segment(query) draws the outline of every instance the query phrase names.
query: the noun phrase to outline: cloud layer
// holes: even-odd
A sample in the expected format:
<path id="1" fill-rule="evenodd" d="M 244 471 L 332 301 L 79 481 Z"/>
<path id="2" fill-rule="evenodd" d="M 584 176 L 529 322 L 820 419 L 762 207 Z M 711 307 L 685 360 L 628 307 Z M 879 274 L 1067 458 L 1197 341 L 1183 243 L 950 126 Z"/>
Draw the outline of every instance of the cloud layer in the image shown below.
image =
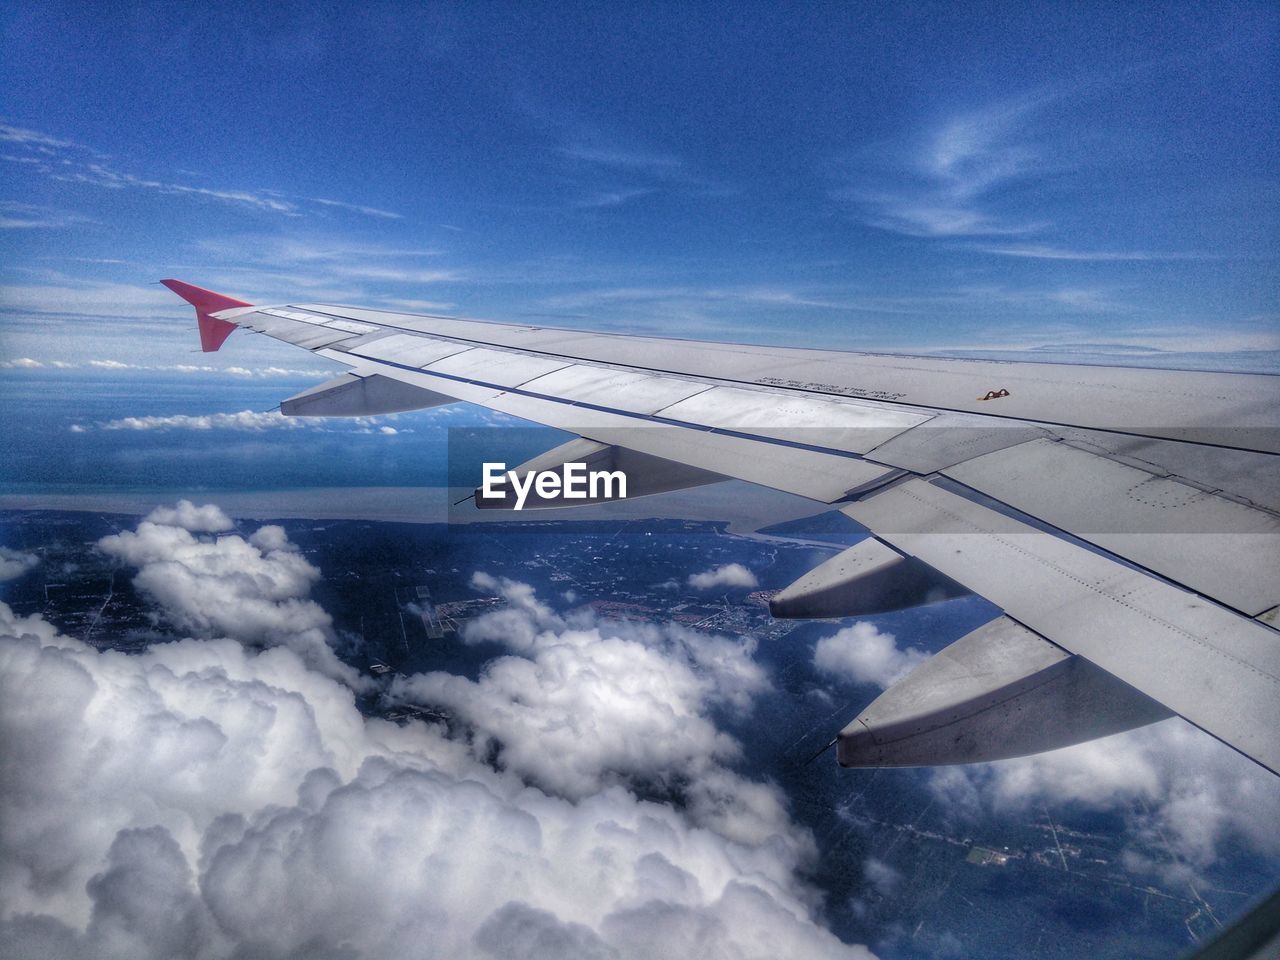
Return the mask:
<path id="1" fill-rule="evenodd" d="M 241 538 L 217 509 L 183 504 L 151 514 L 134 531 L 103 539 L 100 548 L 138 569 L 138 586 L 170 621 L 214 638 L 157 644 L 138 656 L 98 651 L 63 635 L 38 616 L 22 618 L 0 604 L 0 804 L 0 954 L 69 957 L 621 957 L 657 955 L 867 957 L 865 949 L 844 945 L 813 921 L 814 895 L 795 875 L 805 836 L 780 816 L 782 835 L 733 837 L 720 818 L 638 796 L 626 783 L 637 766 L 622 751 L 597 760 L 598 782 L 544 790 L 513 765 L 499 771 L 478 759 L 472 738 L 420 721 L 400 725 L 360 715 L 350 686 L 309 665 L 288 641 L 260 650 L 283 630 L 327 630 L 323 611 L 303 599 L 316 573 L 276 526 Z M 504 584 L 514 616 L 481 622 L 470 640 L 499 643 L 539 670 L 558 657 L 596 674 L 589 681 L 571 669 L 562 680 L 567 700 L 587 703 L 595 689 L 624 691 L 585 720 L 605 722 L 604 709 L 650 711 L 648 700 L 684 708 L 695 725 L 712 704 L 745 710 L 766 680 L 740 644 L 689 635 L 615 636 L 599 625 L 563 623 L 520 584 Z M 716 798 L 727 814 L 751 806 L 750 784 L 717 764 L 727 750 L 708 729 L 709 739 L 676 757 L 675 768 L 697 754 L 726 789 Z M 547 751 L 560 748 L 549 721 L 566 716 L 567 705 L 542 704 L 524 714 L 542 722 Z M 638 666 L 651 671 L 638 690 L 627 690 L 623 673 Z M 659 771 L 671 761 L 655 756 L 638 766 Z M 668 691 L 654 685 L 663 677 L 687 684 Z M 502 686 L 474 692 L 500 703 Z"/>
<path id="2" fill-rule="evenodd" d="M 1280 855 L 1280 839 L 1273 828 L 1280 819 L 1280 798 L 1273 775 L 1176 718 L 1135 731 L 1039 755 L 985 765 L 939 768 L 930 772 L 929 785 L 935 797 L 962 818 L 973 818 L 1071 805 L 1117 813 L 1125 819 L 1129 838 L 1142 841 L 1145 850 L 1163 850 L 1168 856 L 1155 859 L 1131 846 L 1124 855 L 1127 868 L 1156 875 L 1168 883 L 1181 885 L 1215 862 L 1231 841 L 1266 856 Z"/>

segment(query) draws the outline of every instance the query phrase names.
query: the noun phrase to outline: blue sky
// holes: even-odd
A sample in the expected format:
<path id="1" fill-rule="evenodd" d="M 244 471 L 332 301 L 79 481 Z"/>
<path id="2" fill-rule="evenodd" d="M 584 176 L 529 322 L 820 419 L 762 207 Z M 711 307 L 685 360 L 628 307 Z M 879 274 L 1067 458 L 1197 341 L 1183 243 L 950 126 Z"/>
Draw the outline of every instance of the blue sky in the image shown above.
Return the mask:
<path id="1" fill-rule="evenodd" d="M 171 274 L 258 302 L 327 300 L 602 329 L 846 348 L 1104 353 L 1267 367 L 1280 349 L 1275 242 L 1278 235 L 1277 13 L 1266 5 L 645 5 L 295 6 L 69 5 L 12 3 L 3 10 L 0 359 L 189 363 L 194 337 L 185 307 L 151 281 Z M 316 366 L 293 349 L 245 337 L 208 361 L 215 365 Z"/>

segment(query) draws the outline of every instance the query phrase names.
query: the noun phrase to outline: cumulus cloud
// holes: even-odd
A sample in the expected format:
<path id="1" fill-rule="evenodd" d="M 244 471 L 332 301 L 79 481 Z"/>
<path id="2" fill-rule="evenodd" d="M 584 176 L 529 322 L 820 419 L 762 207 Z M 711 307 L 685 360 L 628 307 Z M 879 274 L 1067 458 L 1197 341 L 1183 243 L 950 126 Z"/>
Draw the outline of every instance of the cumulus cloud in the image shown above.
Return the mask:
<path id="1" fill-rule="evenodd" d="M 260 368 L 250 368 L 239 366 L 220 367 L 206 364 L 171 364 L 163 365 L 127 363 L 112 359 L 90 359 L 83 365 L 93 369 L 117 371 L 126 370 L 164 372 L 187 374 L 217 374 L 241 378 L 290 378 L 319 377 L 331 375 L 332 371 L 317 369 L 302 369 L 271 366 Z M 79 369 L 82 365 L 78 363 L 59 360 L 39 360 L 26 357 L 0 361 L 0 369 L 42 369 L 47 367 L 57 369 Z"/>
<path id="2" fill-rule="evenodd" d="M 286 417 L 277 411 L 259 412 L 246 410 L 235 413 L 218 413 L 199 415 L 180 415 L 129 417 L 108 421 L 100 425 L 102 429 L 143 431 L 156 430 L 206 430 L 221 429 L 259 431 L 271 429 L 297 429 L 309 425 L 305 419 Z"/>
<path id="3" fill-rule="evenodd" d="M 233 413 L 224 412 L 195 415 L 179 414 L 163 416 L 157 415 L 127 417 L 98 423 L 96 428 L 104 430 L 149 431 L 189 430 L 194 431 L 224 430 L 258 432 L 279 429 L 293 430 L 306 429 L 321 432 L 340 430 L 353 430 L 364 433 L 374 433 L 377 420 L 371 417 L 355 417 L 338 419 L 286 416 L 277 410 L 262 412 L 245 410 Z M 383 425 L 378 427 L 376 432 L 388 436 L 412 431 Z M 81 424 L 79 432 L 85 432 L 86 428 Z"/>
<path id="4" fill-rule="evenodd" d="M 740 563 L 730 563 L 689 576 L 687 583 L 696 589 L 705 590 L 721 587 L 755 588 L 759 585 L 755 574 Z"/>
<path id="5" fill-rule="evenodd" d="M 246 643 L 261 646 L 286 645 L 314 668 L 363 691 L 371 682 L 340 661 L 333 649 L 336 637 L 330 615 L 308 596 L 320 573 L 289 540 L 281 526 L 265 525 L 246 539 L 238 535 L 213 536 L 201 535 L 229 530 L 233 523 L 215 506 L 198 507 L 185 500 L 173 507 L 160 507 L 147 516 L 136 529 L 104 537 L 97 543 L 101 551 L 137 569 L 133 585 L 159 607 L 165 618 L 177 628 L 200 637 L 234 637 Z"/>
<path id="6" fill-rule="evenodd" d="M 254 650 L 231 640 L 186 640 L 153 646 L 138 656 L 98 651 L 63 635 L 38 616 L 22 618 L 0 603 L 0 770 L 0 954 L 78 958 L 633 956 L 673 955 L 867 957 L 865 949 L 843 944 L 813 921 L 813 895 L 773 846 L 740 842 L 699 826 L 674 805 L 643 800 L 619 785 L 573 800 L 549 794 L 512 773 L 493 770 L 436 725 L 361 717 L 350 689 L 312 669 L 289 648 Z"/>
<path id="7" fill-rule="evenodd" d="M 36 555 L 6 547 L 0 546 L 0 582 L 18 578 L 39 564 L 39 559 Z"/>
<path id="8" fill-rule="evenodd" d="M 833 635 L 822 639 L 816 644 L 813 661 L 815 666 L 824 673 L 848 682 L 863 684 L 869 683 L 886 688 L 907 674 L 917 665 L 927 658 L 928 654 L 914 647 L 903 649 L 897 647 L 894 635 L 882 632 L 871 622 L 859 621 Z"/>
<path id="9" fill-rule="evenodd" d="M 561 619 L 526 584 L 481 574 L 473 581 L 479 589 L 504 595 L 508 605 L 468 623 L 463 636 L 468 643 L 497 642 L 511 652 L 489 662 L 475 681 L 439 671 L 397 680 L 391 691 L 395 697 L 448 710 L 476 757 L 492 757 L 502 767 L 556 795 L 578 800 L 619 784 L 680 798 L 698 822 L 746 843 L 775 843 L 793 863 L 810 847 L 791 827 L 782 796 L 773 785 L 748 782 L 727 766 L 740 756 L 740 744 L 716 728 L 715 710 L 748 711 L 755 697 L 771 687 L 763 670 L 753 661 L 754 642 L 706 635 L 672 624 L 660 625 L 600 620 L 587 608 Z"/>
<path id="10" fill-rule="evenodd" d="M 234 528 L 235 524 L 219 507 L 213 504 L 208 504 L 198 507 L 189 500 L 181 499 L 174 507 L 158 506 L 144 518 L 146 522 L 162 525 L 181 527 L 191 532 L 204 533 L 223 532 Z"/>

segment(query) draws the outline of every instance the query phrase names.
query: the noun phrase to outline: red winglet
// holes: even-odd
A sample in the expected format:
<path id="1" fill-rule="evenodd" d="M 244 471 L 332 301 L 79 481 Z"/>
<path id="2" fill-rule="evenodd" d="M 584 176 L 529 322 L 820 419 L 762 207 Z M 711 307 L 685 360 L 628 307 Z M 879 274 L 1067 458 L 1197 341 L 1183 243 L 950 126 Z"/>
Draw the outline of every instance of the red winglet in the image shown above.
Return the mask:
<path id="1" fill-rule="evenodd" d="M 234 323 L 211 316 L 212 313 L 234 308 L 252 306 L 252 304 L 174 279 L 165 279 L 160 282 L 195 307 L 199 326 L 202 350 L 206 352 L 217 351 L 236 327 Z"/>

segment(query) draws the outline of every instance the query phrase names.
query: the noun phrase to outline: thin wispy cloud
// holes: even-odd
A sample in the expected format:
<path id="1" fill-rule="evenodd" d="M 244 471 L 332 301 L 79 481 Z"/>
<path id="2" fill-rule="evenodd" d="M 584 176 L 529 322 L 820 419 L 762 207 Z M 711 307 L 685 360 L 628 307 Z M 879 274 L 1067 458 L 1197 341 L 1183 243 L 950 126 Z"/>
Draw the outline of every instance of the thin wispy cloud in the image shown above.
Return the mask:
<path id="1" fill-rule="evenodd" d="M 1121 299 L 1114 288 L 1109 286 L 1065 285 L 1013 287 L 1001 284 L 973 284 L 956 287 L 953 293 L 954 302 L 1017 306 L 1028 308 L 1067 308 L 1074 312 L 1099 312 L 1117 315 L 1141 312 L 1144 308 Z"/>
<path id="2" fill-rule="evenodd" d="M 805 308 L 821 310 L 884 313 L 916 312 L 918 308 L 909 304 L 894 302 L 887 298 L 830 295 L 779 286 L 710 287 L 686 286 L 655 286 L 599 288 L 550 297 L 543 300 L 541 305 L 553 309 L 585 309 L 606 304 L 725 304 L 785 308 Z"/>
<path id="3" fill-rule="evenodd" d="M 39 131 L 0 122 L 0 142 L 12 144 L 24 149 L 52 156 L 64 151 L 77 151 L 100 157 L 106 156 L 72 140 L 57 138 Z"/>
<path id="4" fill-rule="evenodd" d="M 610 145 L 576 142 L 557 147 L 556 152 L 571 159 L 609 167 L 655 172 L 659 174 L 668 175 L 684 168 L 684 162 L 674 155 L 648 152 L 636 149 L 628 149 Z"/>
<path id="5" fill-rule="evenodd" d="M 105 317 L 133 320 L 167 318 L 177 315 L 174 298 L 160 286 L 82 280 L 59 273 L 48 273 L 44 283 L 11 284 L 0 286 L 0 313 Z"/>
<path id="6" fill-rule="evenodd" d="M 525 104 L 527 112 L 551 141 L 549 152 L 555 160 L 558 174 L 572 182 L 578 194 L 569 205 L 584 210 L 622 207 L 636 199 L 663 192 L 692 196 L 722 196 L 732 192 L 699 170 L 686 158 L 624 131 L 588 124 L 566 116 L 559 110 Z"/>
<path id="7" fill-rule="evenodd" d="M 922 351 L 956 354 L 978 351 L 987 354 L 1001 352 L 1027 354 L 1149 355 L 1155 358 L 1176 354 L 1221 354 L 1272 353 L 1280 351 L 1280 332 L 1276 328 L 1251 331 L 1206 330 L 1191 326 L 1129 324 L 1106 331 L 1105 338 L 1099 337 L 1098 331 L 1079 325 L 1064 325 L 1054 329 L 1021 330 L 1013 332 L 1003 328 L 977 332 L 970 340 L 944 345 L 921 345 Z"/>
<path id="8" fill-rule="evenodd" d="M 431 301 L 413 298 L 383 298 L 382 303 L 387 306 L 397 307 L 411 311 L 438 312 L 451 310 L 457 305 L 451 302 L 439 301 Z"/>
<path id="9" fill-rule="evenodd" d="M 434 284 L 459 280 L 462 276 L 458 271 L 449 269 L 429 270 L 367 264 L 349 264 L 339 268 L 339 275 L 346 278 L 414 284 Z"/>
<path id="10" fill-rule="evenodd" d="M 87 146 L 38 131 L 0 123 L 0 142 L 10 144 L 17 152 L 0 156 L 5 161 L 27 167 L 53 181 L 91 185 L 113 190 L 138 190 L 203 199 L 259 211 L 293 217 L 302 216 L 317 207 L 345 210 L 365 216 L 383 219 L 401 219 L 401 214 L 369 206 L 324 198 L 290 197 L 278 191 L 266 189 L 221 189 L 186 184 L 170 179 L 139 175 L 108 164 L 109 157 Z"/>
<path id="11" fill-rule="evenodd" d="M 1028 259 L 1097 262 L 1130 262 L 1221 259 L 1221 255 L 1198 252 L 1165 252 L 1140 250 L 1126 251 L 1114 251 L 1075 249 L 1039 244 L 979 244 L 969 247 L 975 251 L 1001 256 Z"/>
<path id="12" fill-rule="evenodd" d="M 603 208 L 620 206 L 632 200 L 654 193 L 654 189 L 642 188 L 623 190 L 601 191 L 576 201 L 574 205 L 581 208 Z"/>
<path id="13" fill-rule="evenodd" d="M 54 168 L 44 171 L 54 181 L 89 184 L 117 190 L 130 189 L 152 190 L 164 194 L 196 196 L 242 206 L 294 216 L 300 215 L 296 204 L 286 201 L 269 191 L 227 190 L 204 188 L 145 178 L 112 169 L 101 163 L 93 162 L 79 168 L 65 171 Z"/>
<path id="14" fill-rule="evenodd" d="M 309 296 L 333 300 L 381 299 L 387 285 L 406 285 L 417 288 L 465 280 L 468 272 L 454 267 L 423 265 L 444 255 L 441 250 L 429 247 L 384 246 L 375 243 L 322 239 L 318 240 L 251 234 L 201 239 L 195 245 L 206 271 L 211 263 L 225 265 L 214 270 L 244 294 L 296 299 L 301 290 Z"/>
<path id="15" fill-rule="evenodd" d="M 856 204 L 868 224 L 905 235 L 928 237 L 1008 236 L 1031 234 L 1047 226 L 1045 221 L 1007 212 L 999 202 L 1004 189 L 1043 174 L 1047 167 L 1024 130 L 1035 102 L 999 105 L 954 116 L 914 137 L 908 146 L 896 146 L 875 158 L 869 169 L 844 171 L 852 182 L 834 192 L 837 199 Z"/>
<path id="16" fill-rule="evenodd" d="M 309 198 L 311 202 L 325 206 L 354 211 L 368 216 L 386 219 L 403 219 L 403 215 L 398 213 L 377 208 L 323 198 Z"/>
<path id="17" fill-rule="evenodd" d="M 18 230 L 37 229 L 57 229 L 94 223 L 90 218 L 42 206 L 6 201 L 1 201 L 0 206 L 0 229 L 14 229 Z"/>

